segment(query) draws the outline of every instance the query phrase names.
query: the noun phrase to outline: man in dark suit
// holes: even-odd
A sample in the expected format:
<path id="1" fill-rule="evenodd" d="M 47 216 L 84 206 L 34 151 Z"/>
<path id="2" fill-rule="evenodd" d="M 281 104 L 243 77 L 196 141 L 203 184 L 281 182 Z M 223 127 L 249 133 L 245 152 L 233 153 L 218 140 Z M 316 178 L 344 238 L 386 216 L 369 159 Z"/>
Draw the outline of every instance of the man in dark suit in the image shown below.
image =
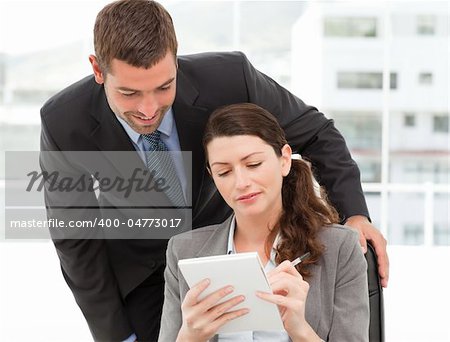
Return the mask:
<path id="1" fill-rule="evenodd" d="M 293 149 L 312 162 L 320 182 L 326 189 L 332 202 L 340 213 L 343 222 L 359 230 L 363 247 L 368 239 L 375 245 L 379 256 L 380 274 L 386 287 L 388 276 L 388 263 L 385 239 L 368 220 L 369 215 L 362 192 L 358 167 L 352 159 L 342 136 L 325 116 L 284 89 L 271 79 L 254 68 L 242 53 L 208 53 L 181 57 L 177 57 L 177 42 L 171 18 L 162 6 L 155 2 L 144 0 L 122 0 L 106 6 L 98 15 L 94 30 L 95 55 L 89 57 L 94 74 L 68 87 L 47 101 L 41 111 L 42 126 L 41 151 L 129 151 L 137 155 L 146 151 L 146 136 L 157 131 L 169 151 L 192 151 L 192 189 L 187 185 L 188 171 L 175 159 L 174 166 L 186 199 L 192 197 L 192 228 L 224 221 L 231 212 L 216 190 L 205 169 L 202 142 L 203 129 L 211 112 L 218 107 L 234 103 L 252 102 L 268 110 L 275 115 L 286 132 L 288 140 Z M 166 240 L 152 239 L 54 239 L 64 277 L 85 317 L 96 341 L 117 341 L 126 340 L 157 341 L 163 299 Z M 110 205 L 114 199 L 105 192 L 96 197 L 92 190 L 79 193 L 50 192 L 47 185 L 46 197 L 49 217 L 58 216 L 52 206 L 62 206 L 70 209 L 71 219 L 93 219 L 104 214 L 98 210 L 84 210 Z M 92 169 L 66 159 L 60 166 L 62 174 L 71 177 L 92 176 Z M 41 164 L 44 171 L 52 167 L 46 158 L 41 158 Z"/>

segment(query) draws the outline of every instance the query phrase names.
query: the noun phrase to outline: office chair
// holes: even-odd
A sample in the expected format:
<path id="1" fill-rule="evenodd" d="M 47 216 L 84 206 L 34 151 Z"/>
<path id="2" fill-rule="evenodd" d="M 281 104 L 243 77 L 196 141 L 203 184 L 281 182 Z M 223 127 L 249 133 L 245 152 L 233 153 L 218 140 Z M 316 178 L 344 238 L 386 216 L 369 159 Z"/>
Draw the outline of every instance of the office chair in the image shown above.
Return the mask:
<path id="1" fill-rule="evenodd" d="M 365 255 L 368 266 L 367 270 L 368 274 L 368 284 L 370 308 L 370 315 L 369 338 L 369 342 L 384 342 L 384 314 L 383 295 L 383 291 L 378 273 L 377 257 L 374 248 L 368 243 L 367 253 Z"/>

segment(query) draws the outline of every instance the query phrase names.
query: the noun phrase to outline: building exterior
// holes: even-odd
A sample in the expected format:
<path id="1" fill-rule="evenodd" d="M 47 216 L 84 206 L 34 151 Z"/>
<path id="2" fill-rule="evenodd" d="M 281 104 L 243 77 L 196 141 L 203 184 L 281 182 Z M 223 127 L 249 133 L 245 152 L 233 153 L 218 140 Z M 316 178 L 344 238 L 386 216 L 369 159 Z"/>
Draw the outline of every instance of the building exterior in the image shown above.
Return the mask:
<path id="1" fill-rule="evenodd" d="M 411 2 L 406 6 L 401 2 L 367 3 L 320 2 L 311 4 L 293 28 L 292 90 L 307 102 L 316 104 L 333 120 L 344 135 L 354 158 L 359 163 L 373 221 L 385 231 L 392 244 L 450 245 L 449 208 L 450 141 L 449 136 L 449 25 L 448 4 L 444 2 Z"/>

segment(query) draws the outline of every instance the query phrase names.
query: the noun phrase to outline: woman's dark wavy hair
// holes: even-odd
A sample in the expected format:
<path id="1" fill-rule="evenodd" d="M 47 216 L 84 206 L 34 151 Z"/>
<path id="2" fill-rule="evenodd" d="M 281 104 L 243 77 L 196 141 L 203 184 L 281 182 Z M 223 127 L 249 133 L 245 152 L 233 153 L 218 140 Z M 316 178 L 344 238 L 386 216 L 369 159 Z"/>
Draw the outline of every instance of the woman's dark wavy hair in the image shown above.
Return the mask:
<path id="1" fill-rule="evenodd" d="M 309 251 L 311 256 L 295 267 L 306 278 L 310 276 L 309 265 L 316 263 L 323 252 L 324 248 L 317 237 L 319 230 L 328 225 L 339 222 L 339 217 L 337 212 L 329 203 L 323 190 L 320 195 L 315 191 L 312 172 L 309 163 L 303 160 L 292 160 L 292 165 L 289 174 L 283 179 L 282 190 L 282 202 L 283 212 L 268 237 L 265 248 L 268 258 L 275 236 L 279 231 L 281 239 L 278 244 L 276 259 L 277 265 L 285 260 L 291 260 Z M 209 170 L 207 146 L 215 138 L 242 135 L 257 136 L 273 148 L 277 156 L 281 156 L 282 147 L 287 143 L 284 132 L 274 117 L 266 110 L 254 104 L 243 103 L 221 107 L 213 112 L 207 123 L 203 139 L 203 145 L 206 156 L 206 165 Z"/>

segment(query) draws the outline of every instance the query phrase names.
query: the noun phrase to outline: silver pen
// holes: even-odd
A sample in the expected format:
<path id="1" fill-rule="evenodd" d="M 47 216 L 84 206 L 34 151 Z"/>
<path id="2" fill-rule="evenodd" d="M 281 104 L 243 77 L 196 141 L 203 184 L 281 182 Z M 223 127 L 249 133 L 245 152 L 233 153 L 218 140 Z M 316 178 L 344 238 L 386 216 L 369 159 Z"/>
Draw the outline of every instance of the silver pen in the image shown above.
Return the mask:
<path id="1" fill-rule="evenodd" d="M 298 257 L 292 261 L 291 260 L 291 265 L 294 267 L 300 263 L 309 256 L 310 256 L 310 252 L 308 252 L 303 255 L 299 257 Z"/>

